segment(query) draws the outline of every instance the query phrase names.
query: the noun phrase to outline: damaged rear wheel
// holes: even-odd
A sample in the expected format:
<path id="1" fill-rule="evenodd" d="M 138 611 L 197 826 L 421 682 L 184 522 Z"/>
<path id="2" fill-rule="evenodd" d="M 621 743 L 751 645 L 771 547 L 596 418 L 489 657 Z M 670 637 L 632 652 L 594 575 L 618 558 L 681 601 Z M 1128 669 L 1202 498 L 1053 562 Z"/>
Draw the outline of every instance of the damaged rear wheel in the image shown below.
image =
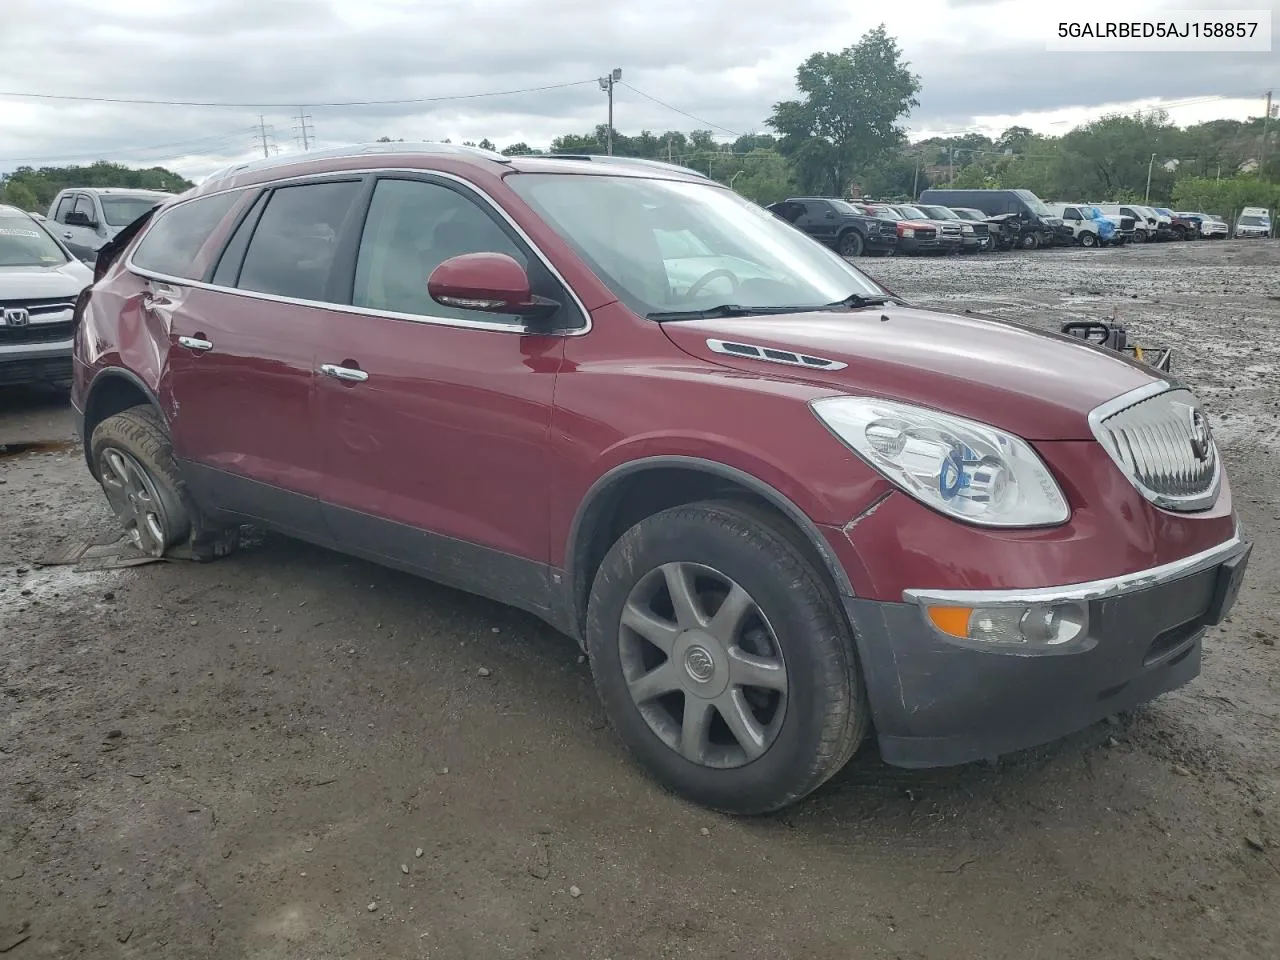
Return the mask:
<path id="1" fill-rule="evenodd" d="M 93 467 L 109 503 L 129 539 L 142 554 L 154 557 L 169 555 L 204 560 L 230 552 L 238 541 L 238 529 L 204 523 L 182 480 L 165 426 L 156 412 L 150 406 L 137 406 L 105 419 L 93 430 L 90 451 Z"/>

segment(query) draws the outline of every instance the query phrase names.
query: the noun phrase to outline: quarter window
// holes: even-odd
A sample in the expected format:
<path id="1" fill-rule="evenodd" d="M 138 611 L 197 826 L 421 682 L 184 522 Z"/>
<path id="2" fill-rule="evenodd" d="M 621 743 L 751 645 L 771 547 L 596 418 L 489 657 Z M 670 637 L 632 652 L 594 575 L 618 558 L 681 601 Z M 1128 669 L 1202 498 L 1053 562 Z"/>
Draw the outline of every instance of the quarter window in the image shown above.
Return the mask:
<path id="1" fill-rule="evenodd" d="M 238 190 L 187 201 L 157 214 L 152 224 L 132 256 L 132 263 L 141 270 L 183 279 L 199 279 L 203 268 L 197 264 L 198 254 L 214 230 L 241 195 Z"/>
<path id="2" fill-rule="evenodd" d="M 324 301 L 341 229 L 349 209 L 360 189 L 359 180 L 308 184 L 279 188 L 273 192 L 252 236 L 237 285 L 241 289 L 304 300 Z"/>
<path id="3" fill-rule="evenodd" d="M 494 252 L 506 254 L 528 269 L 528 258 L 511 237 L 478 204 L 460 192 L 440 184 L 409 180 L 385 179 L 378 182 L 371 201 L 358 254 L 352 302 L 356 306 L 404 314 L 522 324 L 521 317 L 477 312 L 443 305 L 431 299 L 427 287 L 428 277 L 446 259 L 469 253 Z"/>

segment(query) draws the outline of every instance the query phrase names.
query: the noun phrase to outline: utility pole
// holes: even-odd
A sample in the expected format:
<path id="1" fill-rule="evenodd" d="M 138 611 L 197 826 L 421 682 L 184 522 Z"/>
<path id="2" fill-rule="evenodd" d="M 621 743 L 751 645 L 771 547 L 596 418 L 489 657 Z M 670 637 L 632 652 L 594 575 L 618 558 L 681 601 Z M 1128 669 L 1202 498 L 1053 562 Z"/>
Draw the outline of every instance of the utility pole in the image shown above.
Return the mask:
<path id="1" fill-rule="evenodd" d="M 950 185 L 954 183 L 954 146 L 948 148 L 948 159 L 949 173 L 948 184 Z"/>
<path id="2" fill-rule="evenodd" d="M 269 150 L 267 138 L 267 129 L 265 123 L 265 119 L 263 115 L 259 115 L 259 136 L 264 158 L 269 157 Z"/>
<path id="3" fill-rule="evenodd" d="M 621 68 L 614 68 L 611 73 L 598 79 L 602 91 L 606 92 L 608 100 L 607 152 L 608 155 L 613 156 L 613 134 L 614 130 L 613 115 L 613 92 L 615 83 L 621 79 L 622 73 Z"/>
<path id="4" fill-rule="evenodd" d="M 297 118 L 299 124 L 298 128 L 298 134 L 304 151 L 309 150 L 311 140 L 314 139 L 314 130 L 308 130 L 308 123 L 312 118 L 306 114 L 304 108 L 300 106 Z"/>
<path id="5" fill-rule="evenodd" d="M 1264 174 L 1267 153 L 1268 149 L 1268 129 L 1269 123 L 1272 113 L 1272 100 L 1273 90 L 1268 90 L 1266 96 L 1266 105 L 1262 130 L 1262 140 L 1259 164 L 1259 176 L 1263 176 Z"/>
<path id="6" fill-rule="evenodd" d="M 917 156 L 915 167 L 915 171 L 913 179 L 913 189 L 912 194 L 913 202 L 919 195 L 918 186 L 918 182 L 920 166 L 920 158 Z"/>
<path id="7" fill-rule="evenodd" d="M 668 132 L 667 139 L 667 157 L 668 163 L 673 162 L 672 143 L 671 134 Z"/>
<path id="8" fill-rule="evenodd" d="M 1149 204 L 1152 173 L 1155 159 L 1157 154 L 1153 153 L 1150 158 L 1148 172 L 1144 202 L 1144 206 Z"/>

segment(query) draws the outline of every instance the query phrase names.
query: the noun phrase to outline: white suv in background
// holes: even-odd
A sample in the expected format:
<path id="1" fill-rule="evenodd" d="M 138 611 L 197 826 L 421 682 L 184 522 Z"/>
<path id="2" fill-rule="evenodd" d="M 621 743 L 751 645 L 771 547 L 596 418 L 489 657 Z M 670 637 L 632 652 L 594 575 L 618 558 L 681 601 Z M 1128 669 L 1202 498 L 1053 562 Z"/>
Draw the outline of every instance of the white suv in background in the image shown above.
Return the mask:
<path id="1" fill-rule="evenodd" d="M 93 281 L 92 271 L 77 259 L 41 222 L 14 206 L 0 205 L 0 385 L 46 382 L 61 386 L 69 385 L 72 377 L 72 314 L 78 294 Z"/>

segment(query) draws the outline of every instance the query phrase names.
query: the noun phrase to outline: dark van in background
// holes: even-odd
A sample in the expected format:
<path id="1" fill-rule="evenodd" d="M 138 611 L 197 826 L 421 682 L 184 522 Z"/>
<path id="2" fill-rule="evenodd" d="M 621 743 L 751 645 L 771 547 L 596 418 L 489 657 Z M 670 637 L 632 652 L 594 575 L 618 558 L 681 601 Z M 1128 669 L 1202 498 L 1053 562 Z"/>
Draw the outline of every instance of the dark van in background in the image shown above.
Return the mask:
<path id="1" fill-rule="evenodd" d="M 976 208 L 991 217 L 1007 217 L 1017 224 L 1017 246 L 1025 250 L 1055 244 L 1064 225 L 1033 192 L 1023 189 L 927 189 L 921 193 L 919 200 L 921 204 L 934 204 L 952 208 Z M 1001 233 L 1007 232 L 1002 224 Z"/>

